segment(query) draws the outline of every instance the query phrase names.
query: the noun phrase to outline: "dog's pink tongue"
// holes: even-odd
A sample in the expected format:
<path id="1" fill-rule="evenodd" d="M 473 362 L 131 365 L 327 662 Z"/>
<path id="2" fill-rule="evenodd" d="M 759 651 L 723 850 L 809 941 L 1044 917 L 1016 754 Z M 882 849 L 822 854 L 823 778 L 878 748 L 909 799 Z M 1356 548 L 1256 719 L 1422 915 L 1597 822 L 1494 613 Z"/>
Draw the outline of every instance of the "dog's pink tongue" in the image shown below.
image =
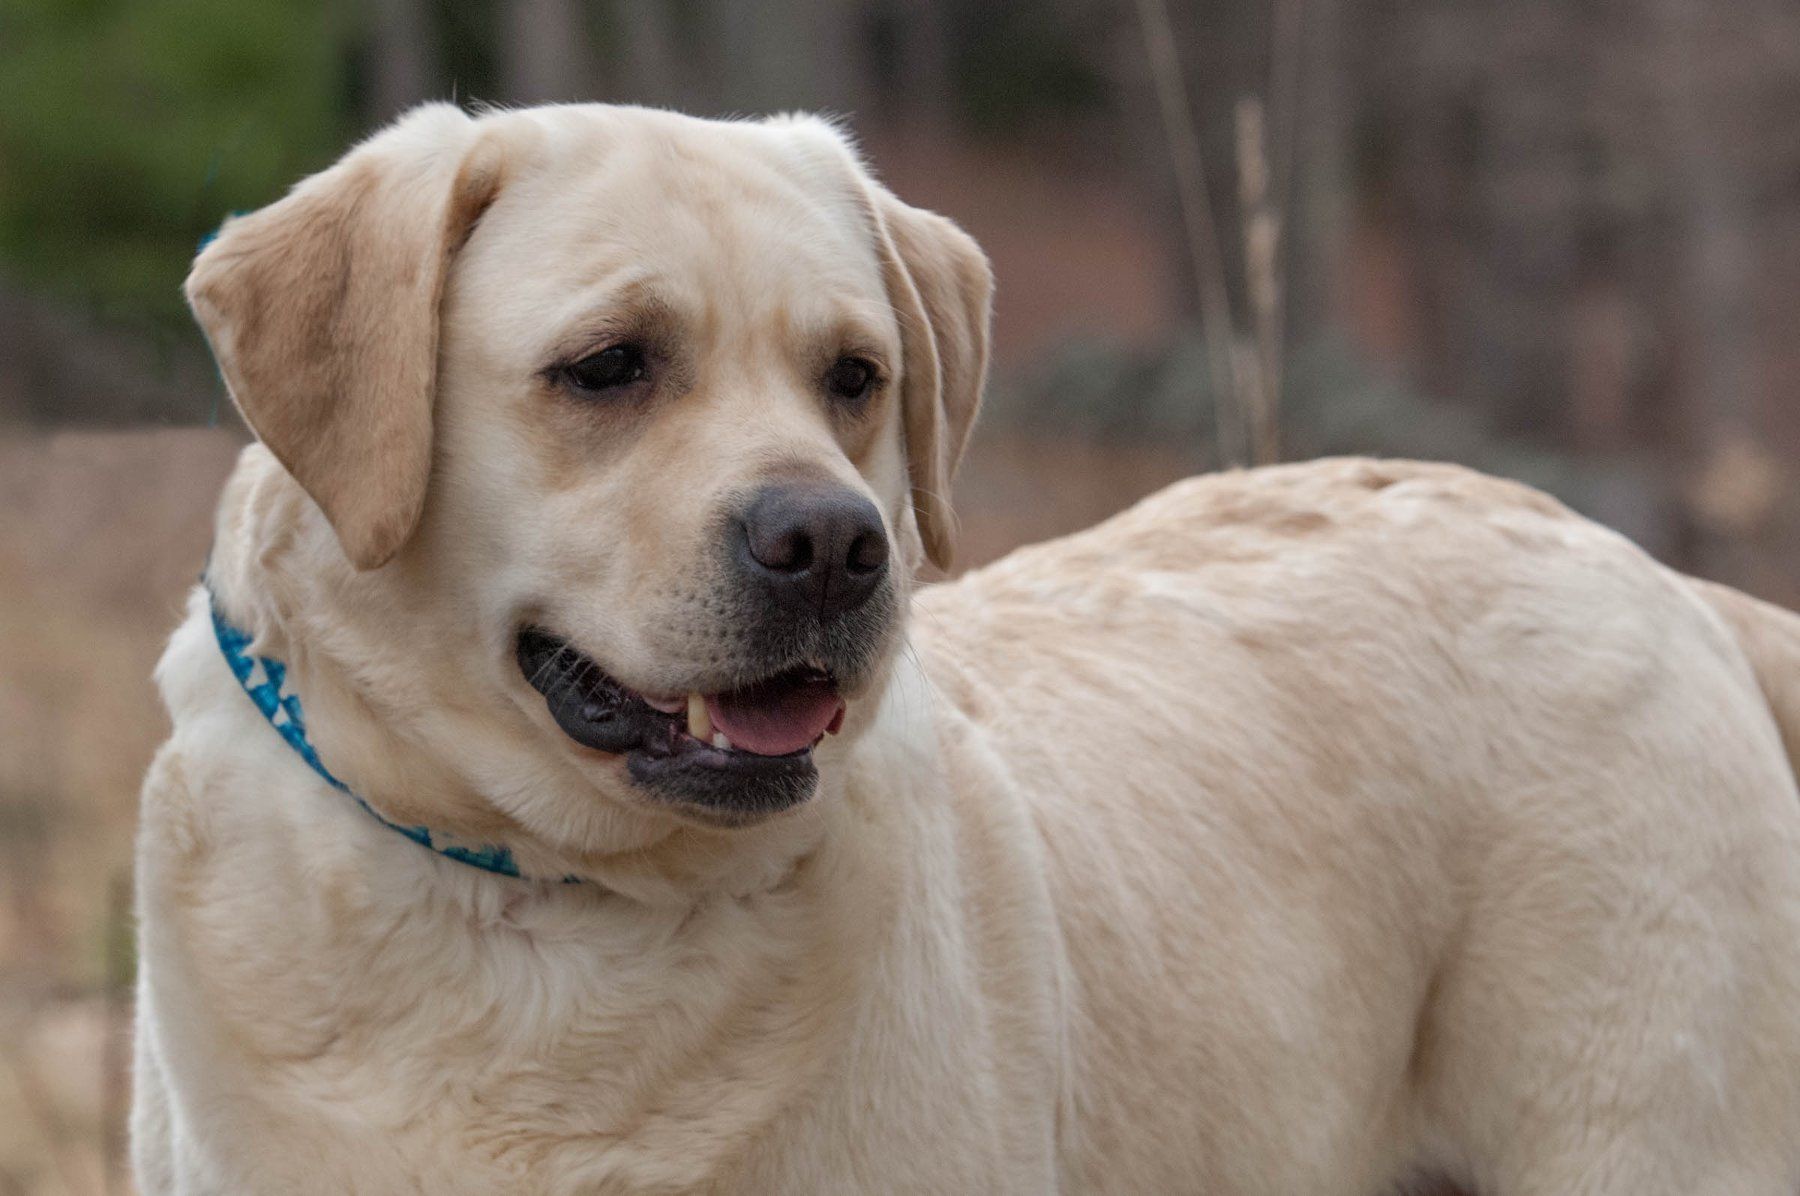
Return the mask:
<path id="1" fill-rule="evenodd" d="M 705 697 L 709 718 L 716 729 L 722 731 L 738 749 L 765 756 L 786 755 L 810 746 L 838 724 L 844 705 L 832 681 L 822 678 L 764 684 Z"/>

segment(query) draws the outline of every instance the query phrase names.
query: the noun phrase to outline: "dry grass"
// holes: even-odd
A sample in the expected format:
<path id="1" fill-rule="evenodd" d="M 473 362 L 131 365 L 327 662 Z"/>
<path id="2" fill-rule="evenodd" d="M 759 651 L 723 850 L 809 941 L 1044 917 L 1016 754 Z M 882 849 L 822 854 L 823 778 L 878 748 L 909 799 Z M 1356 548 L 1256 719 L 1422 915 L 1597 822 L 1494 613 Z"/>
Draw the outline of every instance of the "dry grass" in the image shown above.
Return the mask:
<path id="1" fill-rule="evenodd" d="M 125 1190 L 118 1155 L 128 1014 L 124 1000 L 130 965 L 126 894 L 137 781 L 165 727 L 149 675 L 183 593 L 204 562 L 214 496 L 240 442 L 227 432 L 194 430 L 0 438 L 0 773 L 0 1196 L 88 1196 Z"/>

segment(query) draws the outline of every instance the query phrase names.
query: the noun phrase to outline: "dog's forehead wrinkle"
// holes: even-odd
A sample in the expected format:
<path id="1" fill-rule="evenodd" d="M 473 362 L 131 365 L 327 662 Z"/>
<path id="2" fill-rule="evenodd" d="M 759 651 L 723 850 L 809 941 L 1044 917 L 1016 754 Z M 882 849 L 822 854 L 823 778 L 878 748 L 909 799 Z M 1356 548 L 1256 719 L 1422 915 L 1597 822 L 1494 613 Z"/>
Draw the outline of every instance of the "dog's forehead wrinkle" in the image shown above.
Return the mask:
<path id="1" fill-rule="evenodd" d="M 875 268 L 848 261 L 819 262 L 816 269 L 797 270 L 798 280 L 775 285 L 765 280 L 767 269 L 758 258 L 793 260 L 786 247 L 745 250 L 704 255 L 649 249 L 637 256 L 608 245 L 579 256 L 586 260 L 569 265 L 567 282 L 545 280 L 528 283 L 533 289 L 557 288 L 563 293 L 546 295 L 556 314 L 537 321 L 530 333 L 551 348 L 579 349 L 579 342 L 612 334 L 663 334 L 683 347 L 728 356 L 739 369 L 750 359 L 783 358 L 812 369 L 815 357 L 851 351 L 878 356 L 892 369 L 898 354 L 899 327 L 877 288 Z M 501 323 L 522 333 L 528 329 L 522 314 L 538 303 L 520 302 L 520 315 L 496 314 Z M 476 319 L 495 318 L 480 310 L 471 313 Z"/>
<path id="2" fill-rule="evenodd" d="M 701 305 L 699 321 L 694 318 L 695 307 L 664 279 L 648 271 L 635 270 L 621 282 L 606 282 L 572 296 L 561 314 L 547 321 L 546 357 L 571 358 L 576 354 L 594 351 L 624 339 L 643 343 L 651 350 L 672 350 L 704 324 L 709 305 Z"/>

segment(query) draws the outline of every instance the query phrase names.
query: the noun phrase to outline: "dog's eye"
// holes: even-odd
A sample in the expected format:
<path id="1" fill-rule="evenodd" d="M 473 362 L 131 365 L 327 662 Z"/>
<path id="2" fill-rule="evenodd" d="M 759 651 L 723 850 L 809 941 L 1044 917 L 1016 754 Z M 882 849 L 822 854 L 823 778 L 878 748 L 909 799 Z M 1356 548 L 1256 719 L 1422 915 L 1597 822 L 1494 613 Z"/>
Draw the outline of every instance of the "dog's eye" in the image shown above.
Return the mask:
<path id="1" fill-rule="evenodd" d="M 847 402 L 856 402 L 866 397 L 876 378 L 875 367 L 868 361 L 855 357 L 842 357 L 827 372 L 825 380 L 827 389 L 834 398 Z"/>
<path id="2" fill-rule="evenodd" d="M 637 345 L 623 344 L 610 347 L 564 367 L 564 375 L 570 384 L 581 391 L 598 392 L 625 386 L 642 379 L 647 373 L 644 353 Z"/>

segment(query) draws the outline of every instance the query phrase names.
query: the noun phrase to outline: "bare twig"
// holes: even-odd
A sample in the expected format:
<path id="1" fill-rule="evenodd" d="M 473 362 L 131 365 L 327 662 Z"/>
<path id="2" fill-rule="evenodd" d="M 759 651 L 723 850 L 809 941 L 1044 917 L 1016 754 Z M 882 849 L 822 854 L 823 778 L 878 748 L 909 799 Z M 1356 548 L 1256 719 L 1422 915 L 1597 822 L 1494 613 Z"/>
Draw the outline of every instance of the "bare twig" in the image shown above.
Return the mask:
<path id="1" fill-rule="evenodd" d="M 1256 392 L 1250 396 L 1252 461 L 1260 466 L 1279 460 L 1279 419 L 1282 351 L 1280 317 L 1283 285 L 1278 263 L 1281 224 L 1273 203 L 1262 103 L 1252 96 L 1239 100 L 1236 111 L 1237 157 L 1246 290 L 1248 294 L 1254 351 L 1257 355 Z"/>
<path id="2" fill-rule="evenodd" d="M 1223 256 L 1207 188 L 1200 140 L 1191 116 L 1166 0 L 1136 0 L 1140 26 L 1157 94 L 1183 216 L 1186 238 L 1199 296 L 1202 328 L 1214 396 L 1216 435 L 1223 464 L 1242 464 L 1245 392 L 1241 379 L 1248 356 L 1236 351 L 1237 336 L 1224 274 Z"/>

